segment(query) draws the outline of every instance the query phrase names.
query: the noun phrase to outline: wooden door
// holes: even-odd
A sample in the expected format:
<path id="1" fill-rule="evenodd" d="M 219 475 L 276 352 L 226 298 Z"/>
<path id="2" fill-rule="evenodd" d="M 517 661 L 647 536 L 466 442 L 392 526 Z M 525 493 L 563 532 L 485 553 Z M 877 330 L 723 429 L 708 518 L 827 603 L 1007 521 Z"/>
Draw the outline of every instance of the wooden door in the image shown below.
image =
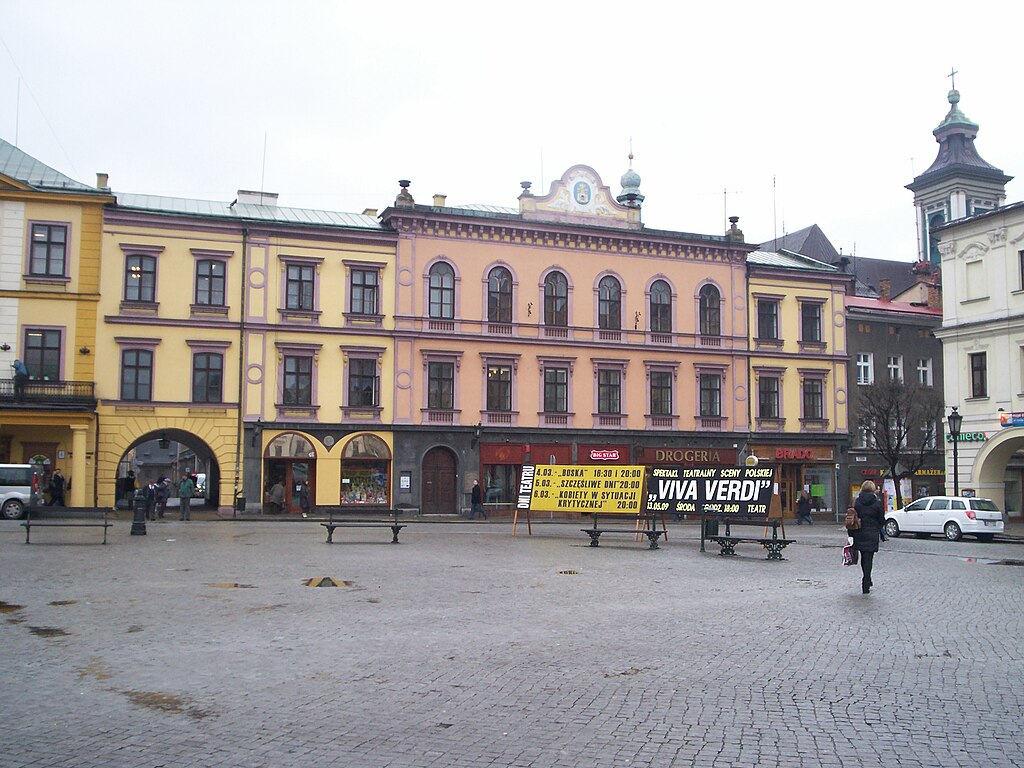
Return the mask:
<path id="1" fill-rule="evenodd" d="M 420 507 L 422 514 L 458 514 L 458 497 L 456 485 L 456 457 L 447 449 L 438 447 L 429 450 L 423 459 Z"/>

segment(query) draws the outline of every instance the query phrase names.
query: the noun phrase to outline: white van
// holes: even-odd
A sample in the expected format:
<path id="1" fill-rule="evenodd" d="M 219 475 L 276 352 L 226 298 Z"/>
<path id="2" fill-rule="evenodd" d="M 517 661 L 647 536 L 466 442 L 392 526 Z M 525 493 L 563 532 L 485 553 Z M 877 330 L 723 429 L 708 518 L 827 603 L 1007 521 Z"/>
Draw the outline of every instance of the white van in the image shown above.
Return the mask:
<path id="1" fill-rule="evenodd" d="M 902 509 L 886 513 L 886 534 L 895 537 L 905 532 L 927 536 L 939 532 L 952 541 L 957 541 L 965 534 L 975 535 L 980 541 L 991 541 L 996 534 L 1004 532 L 1004 521 L 1002 511 L 988 498 L 936 496 L 917 499 Z"/>
<path id="2" fill-rule="evenodd" d="M 40 487 L 39 476 L 36 466 L 31 464 L 0 464 L 0 515 L 5 519 L 18 519 L 23 517 L 26 507 L 39 506 L 43 505 L 44 501 Z"/>

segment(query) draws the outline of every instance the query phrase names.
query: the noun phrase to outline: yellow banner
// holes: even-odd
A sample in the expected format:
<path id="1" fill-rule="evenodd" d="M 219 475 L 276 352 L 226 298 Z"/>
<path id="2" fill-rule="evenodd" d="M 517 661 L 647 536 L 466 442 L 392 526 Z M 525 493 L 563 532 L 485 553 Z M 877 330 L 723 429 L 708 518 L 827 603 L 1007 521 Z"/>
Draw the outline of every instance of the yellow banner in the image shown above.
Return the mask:
<path id="1" fill-rule="evenodd" d="M 529 508 L 536 511 L 566 511 L 638 514 L 643 497 L 644 475 L 645 468 L 641 466 L 612 465 L 608 466 L 594 465 L 579 466 L 563 465 L 535 465 L 533 485 Z"/>

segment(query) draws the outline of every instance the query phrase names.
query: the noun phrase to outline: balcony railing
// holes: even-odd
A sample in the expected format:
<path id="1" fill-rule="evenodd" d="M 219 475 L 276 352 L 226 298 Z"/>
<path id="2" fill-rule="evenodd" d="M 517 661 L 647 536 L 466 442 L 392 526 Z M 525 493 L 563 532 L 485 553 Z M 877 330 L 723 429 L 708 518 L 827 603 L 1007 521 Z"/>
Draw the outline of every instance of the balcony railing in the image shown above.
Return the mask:
<path id="1" fill-rule="evenodd" d="M 19 397 L 16 391 L 13 379 L 1 379 L 0 384 L 0 403 L 5 407 L 13 406 L 18 407 L 23 406 L 78 409 L 77 408 L 93 409 L 96 405 L 96 401 L 93 382 L 68 381 L 30 380 L 25 383 Z"/>

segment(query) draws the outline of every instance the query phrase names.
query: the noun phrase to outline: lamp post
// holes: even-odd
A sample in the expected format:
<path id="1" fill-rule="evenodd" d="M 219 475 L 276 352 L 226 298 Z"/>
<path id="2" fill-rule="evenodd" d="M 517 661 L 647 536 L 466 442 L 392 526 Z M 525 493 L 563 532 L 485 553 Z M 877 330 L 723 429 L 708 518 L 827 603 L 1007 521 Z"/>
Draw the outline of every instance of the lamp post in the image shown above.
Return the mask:
<path id="1" fill-rule="evenodd" d="M 958 413 L 958 407 L 952 407 L 947 419 L 949 431 L 953 444 L 953 468 L 954 496 L 959 496 L 958 471 L 958 442 L 961 431 L 963 416 Z"/>

